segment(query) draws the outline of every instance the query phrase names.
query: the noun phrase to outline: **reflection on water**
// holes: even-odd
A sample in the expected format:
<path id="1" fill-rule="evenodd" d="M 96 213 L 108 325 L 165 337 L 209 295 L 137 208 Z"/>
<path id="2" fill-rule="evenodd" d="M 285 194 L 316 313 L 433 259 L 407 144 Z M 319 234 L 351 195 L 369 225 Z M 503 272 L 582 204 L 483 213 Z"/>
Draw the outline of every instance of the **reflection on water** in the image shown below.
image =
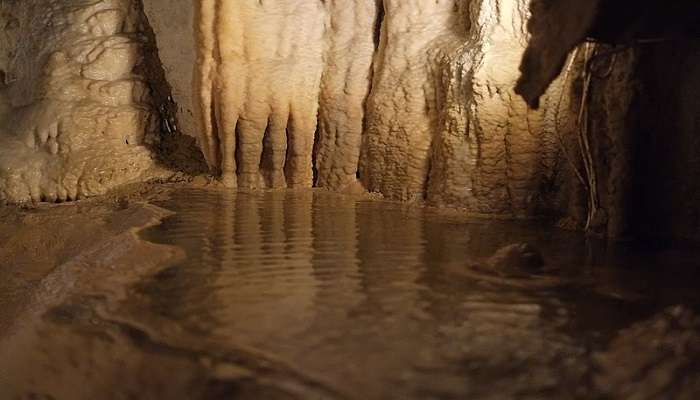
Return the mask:
<path id="1" fill-rule="evenodd" d="M 323 192 L 228 193 L 200 190 L 182 190 L 162 205 L 177 213 L 142 235 L 149 240 L 185 248 L 188 258 L 139 285 L 129 316 L 156 332 L 174 332 L 203 342 L 211 355 L 244 348 L 265 354 L 351 398 L 471 398 L 488 399 L 591 398 L 591 353 L 600 350 L 617 330 L 671 302 L 687 301 L 695 286 L 684 278 L 666 282 L 667 274 L 653 277 L 667 286 L 666 293 L 650 287 L 646 269 L 659 260 L 596 250 L 573 234 L 503 223 L 466 223 L 396 204 L 353 199 Z M 470 267 L 502 246 L 525 240 L 541 248 L 552 270 L 547 276 L 506 276 Z M 616 261 L 628 263 L 628 269 L 601 268 Z M 675 257 L 677 264 L 695 261 Z"/>

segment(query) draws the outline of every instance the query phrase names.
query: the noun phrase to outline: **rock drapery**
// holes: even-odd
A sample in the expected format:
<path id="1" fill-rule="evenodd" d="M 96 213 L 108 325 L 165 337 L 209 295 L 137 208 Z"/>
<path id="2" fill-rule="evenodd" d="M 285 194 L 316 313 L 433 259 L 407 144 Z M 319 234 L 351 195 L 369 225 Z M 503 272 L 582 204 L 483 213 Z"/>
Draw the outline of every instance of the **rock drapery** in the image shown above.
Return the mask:
<path id="1" fill-rule="evenodd" d="M 541 111 L 528 111 L 512 90 L 524 47 L 528 2 L 523 0 L 455 1 L 335 1 L 221 2 L 204 0 L 196 3 L 195 25 L 198 54 L 195 88 L 202 147 L 211 166 L 221 172 L 224 183 L 242 188 L 321 186 L 339 190 L 360 183 L 367 189 L 397 200 L 427 201 L 440 205 L 464 207 L 480 213 L 527 214 L 551 206 L 552 197 L 540 188 L 553 184 L 562 155 L 556 143 L 554 117 L 562 88 L 555 84 Z M 146 10 L 158 1 L 146 1 Z M 566 113 L 562 113 L 562 126 L 566 125 Z"/>
<path id="2" fill-rule="evenodd" d="M 318 108 L 318 96 L 323 64 L 324 17 L 321 2 L 289 2 L 201 1 L 199 5 L 198 42 L 198 93 L 200 109 L 202 144 L 209 163 L 220 169 L 223 181 L 228 185 L 246 188 L 261 188 L 267 180 L 272 187 L 285 186 L 312 186 L 312 155 Z"/>
<path id="3" fill-rule="evenodd" d="M 211 165 L 220 170 L 225 183 L 243 188 L 280 187 L 310 187 L 313 182 L 312 160 L 315 142 L 317 149 L 319 184 L 331 186 L 347 185 L 355 175 L 362 131 L 363 105 L 369 86 L 370 66 L 374 49 L 374 26 L 378 10 L 376 1 L 370 0 L 351 2 L 289 1 L 267 2 L 227 1 L 199 1 L 197 14 L 198 64 L 196 87 L 203 150 Z"/>

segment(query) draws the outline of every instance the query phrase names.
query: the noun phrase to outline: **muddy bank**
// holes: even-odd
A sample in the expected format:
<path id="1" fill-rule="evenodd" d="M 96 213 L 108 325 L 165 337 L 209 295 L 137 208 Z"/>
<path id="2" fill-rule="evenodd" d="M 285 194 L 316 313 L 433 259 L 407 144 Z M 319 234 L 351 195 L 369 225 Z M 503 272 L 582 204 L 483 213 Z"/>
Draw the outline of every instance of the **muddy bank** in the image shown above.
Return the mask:
<path id="1" fill-rule="evenodd" d="M 74 203 L 13 206 L 0 206 L 0 286 L 0 332 L 6 333 L 13 322 L 36 298 L 42 290 L 46 290 L 46 279 L 52 274 L 59 274 L 58 270 L 82 255 L 88 254 L 101 246 L 118 248 L 136 244 L 135 231 L 156 222 L 169 213 L 165 210 L 150 206 L 148 202 L 168 196 L 166 187 L 148 184 L 140 184 L 123 188 L 105 196 Z M 156 256 L 153 261 L 160 261 Z"/>

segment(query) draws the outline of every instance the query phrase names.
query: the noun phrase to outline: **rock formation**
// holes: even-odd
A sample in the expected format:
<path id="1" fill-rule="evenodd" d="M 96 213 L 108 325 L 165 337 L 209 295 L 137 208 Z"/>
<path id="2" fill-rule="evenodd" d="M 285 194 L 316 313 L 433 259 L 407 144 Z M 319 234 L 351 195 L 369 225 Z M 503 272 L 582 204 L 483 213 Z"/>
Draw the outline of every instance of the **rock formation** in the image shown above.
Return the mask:
<path id="1" fill-rule="evenodd" d="M 144 39 L 140 32 L 140 15 L 131 0 L 106 0 L 102 1 L 70 0 L 13 1 L 0 2 L 0 70 L 4 76 L 0 91 L 0 200 L 19 202 L 34 200 L 64 201 L 102 193 L 113 186 L 144 179 L 156 166 L 146 144 L 154 139 L 158 121 L 152 110 L 147 82 L 137 71 Z"/>
<path id="2" fill-rule="evenodd" d="M 188 105 L 187 85 L 194 85 L 194 119 L 199 126 L 201 146 L 212 169 L 221 173 L 224 183 L 246 189 L 320 186 L 338 190 L 359 185 L 390 198 L 469 208 L 473 212 L 513 215 L 530 214 L 551 207 L 562 181 L 559 171 L 563 158 L 556 136 L 555 113 L 569 104 L 560 84 L 551 90 L 541 111 L 530 111 L 512 92 L 525 43 L 527 1 L 384 1 L 370 0 L 349 2 L 331 1 L 225 2 L 197 1 L 193 24 L 198 55 L 194 83 L 183 79 L 191 65 L 171 56 L 172 35 L 160 34 L 180 29 L 158 11 L 170 5 L 158 0 L 145 0 L 145 9 L 156 35 L 167 75 L 174 77 L 173 92 L 178 103 Z M 560 129 L 567 129 L 567 112 L 561 112 Z M 192 125 L 185 111 L 182 127 Z"/>
<path id="3" fill-rule="evenodd" d="M 700 105 L 695 94 L 700 88 L 700 74 L 697 67 L 700 54 L 700 3 L 693 0 L 681 0 L 671 4 L 658 0 L 600 0 L 585 2 L 562 0 L 533 0 L 531 6 L 532 16 L 528 26 L 531 36 L 521 67 L 522 75 L 515 90 L 532 106 L 536 106 L 541 95 L 563 68 L 566 56 L 586 38 L 597 41 L 579 48 L 578 54 L 587 67 L 576 71 L 574 85 L 575 111 L 579 116 L 575 131 L 580 145 L 574 151 L 583 184 L 574 186 L 568 213 L 581 220 L 582 209 L 588 209 L 588 230 L 610 237 L 628 237 L 642 235 L 662 235 L 697 239 L 700 231 L 700 211 L 697 206 L 700 193 L 696 180 L 700 150 L 697 139 Z"/>
<path id="4" fill-rule="evenodd" d="M 132 36 L 144 40 L 152 38 L 135 32 L 153 30 L 168 94 L 177 103 L 173 114 L 163 111 L 163 90 L 143 94 L 159 97 L 157 102 L 147 100 L 127 105 L 152 114 L 155 103 L 166 128 L 196 136 L 212 170 L 228 185 L 246 189 L 319 186 L 337 190 L 360 186 L 393 199 L 427 202 L 442 206 L 462 207 L 479 214 L 530 215 L 558 208 L 570 172 L 561 172 L 565 164 L 559 135 L 570 129 L 569 97 L 562 84 L 555 84 L 544 97 L 542 110 L 532 111 L 513 93 L 519 62 L 526 45 L 527 0 L 439 1 L 291 1 L 263 2 L 200 0 L 193 4 L 143 0 L 148 26 L 132 28 Z M 88 32 L 64 8 L 48 14 L 65 21 L 67 29 Z M 117 79 L 119 63 L 102 62 L 91 68 L 103 71 L 102 81 Z M 125 7 L 137 15 L 140 8 L 129 2 L 102 1 L 86 9 Z M 128 57 L 117 58 L 132 76 L 140 59 L 137 45 Z M 10 183 L 2 185 L 10 201 L 24 201 L 32 196 L 16 194 Z M 89 140 L 86 153 L 117 147 Z M 32 167 L 38 180 L 67 180 Z M 60 36 L 52 46 L 71 46 L 76 37 Z M 132 178 L 126 173 L 123 180 L 103 179 L 105 188 Z M 27 9 L 26 15 L 42 12 L 12 3 L 11 9 Z M 135 79 L 156 88 L 151 75 Z M 135 129 L 145 138 L 154 124 Z M 87 133 L 71 130 L 70 137 L 89 137 Z M 22 85 L 39 84 L 28 77 L 21 78 Z M 69 165 L 75 157 L 71 153 L 63 158 Z M 134 169 L 140 173 L 148 169 L 143 163 Z M 13 167 L 5 170 L 18 176 L 19 170 Z M 84 194 L 100 193 L 101 188 L 91 191 L 83 189 Z M 81 125 L 93 135 L 96 129 Z M 149 153 L 143 149 L 143 159 L 146 163 Z M 110 168 L 97 166 L 94 171 Z"/>
<path id="5" fill-rule="evenodd" d="M 695 29 L 697 1 L 682 1 L 673 9 L 656 0 L 646 0 L 636 6 L 604 0 L 581 2 L 566 0 L 288 0 L 266 1 L 220 0 L 175 0 L 29 1 L 5 0 L 0 5 L 0 196 L 8 201 L 68 200 L 100 193 L 118 184 L 153 177 L 158 139 L 172 132 L 195 136 L 211 170 L 229 187 L 252 189 L 319 186 L 335 190 L 365 189 L 392 199 L 461 208 L 473 214 L 517 216 L 554 215 L 608 236 L 621 236 L 640 228 L 634 217 L 650 210 L 628 204 L 643 191 L 639 160 L 648 155 L 651 141 L 661 140 L 662 125 L 639 116 L 654 113 L 654 104 L 639 101 L 641 92 L 660 93 L 659 74 L 641 66 L 656 64 L 667 45 L 630 46 L 638 40 L 687 38 Z M 690 149 L 680 158 L 692 167 L 698 149 L 690 139 L 696 131 L 697 107 L 687 93 L 679 93 L 677 108 L 662 107 L 661 113 L 680 133 L 678 143 Z M 663 155 L 664 163 L 654 179 L 679 182 L 662 200 L 665 216 L 683 191 L 695 199 L 696 185 L 680 177 L 684 167 Z M 678 45 L 676 86 L 696 87 L 692 62 L 696 44 Z M 587 36 L 612 43 L 574 51 Z M 692 200 L 682 221 L 698 220 Z M 669 230 L 694 231 L 683 222 L 673 223 Z"/>

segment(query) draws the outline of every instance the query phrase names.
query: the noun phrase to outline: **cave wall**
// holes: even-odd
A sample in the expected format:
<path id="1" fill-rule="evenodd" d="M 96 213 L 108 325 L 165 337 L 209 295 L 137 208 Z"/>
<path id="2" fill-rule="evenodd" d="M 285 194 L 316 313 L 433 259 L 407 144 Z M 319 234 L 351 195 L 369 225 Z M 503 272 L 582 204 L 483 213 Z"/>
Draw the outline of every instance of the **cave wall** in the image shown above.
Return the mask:
<path id="1" fill-rule="evenodd" d="M 560 209 L 559 198 L 567 191 L 566 182 L 569 177 L 559 135 L 565 134 L 571 130 L 570 96 L 567 84 L 561 79 L 554 83 L 542 98 L 542 107 L 538 110 L 530 110 L 514 92 L 518 68 L 526 43 L 527 1 L 486 1 L 471 3 L 466 40 L 455 41 L 462 44 L 453 51 L 439 53 L 439 67 L 435 69 L 437 101 L 433 107 L 439 112 L 433 138 L 427 194 L 427 199 L 431 204 L 465 208 L 473 213 L 492 215 L 525 216 L 545 213 Z"/>
<path id="2" fill-rule="evenodd" d="M 0 197 L 9 201 L 68 200 L 101 193 L 117 185 L 154 176 L 157 162 L 153 153 L 161 130 L 174 130 L 196 137 L 210 167 L 229 186 L 247 189 L 320 186 L 335 190 L 370 190 L 391 199 L 462 208 L 474 214 L 520 216 L 551 214 L 584 223 L 589 193 L 580 175 L 586 175 L 577 138 L 585 59 L 570 53 L 590 32 L 604 32 L 598 4 L 557 0 L 474 0 L 470 1 L 318 0 L 262 2 L 207 0 L 14 1 L 0 2 Z M 696 235 L 700 217 L 696 199 L 700 190 L 694 177 L 698 169 L 698 41 L 676 39 L 633 47 L 597 46 L 599 52 L 610 52 L 603 76 L 592 76 L 585 120 L 595 170 L 596 214 L 591 222 L 592 231 L 620 238 L 638 232 L 660 232 L 688 237 Z"/>
<path id="3" fill-rule="evenodd" d="M 368 190 L 381 193 L 390 198 L 402 200 L 420 200 L 424 199 L 430 166 L 432 140 L 436 133 L 438 112 L 436 77 L 435 71 L 440 67 L 438 58 L 450 53 L 466 40 L 465 25 L 468 21 L 463 8 L 451 1 L 426 2 L 418 0 L 406 1 L 385 1 L 380 40 L 374 64 L 372 89 L 367 104 L 366 126 L 360 172 L 361 181 Z"/>
<path id="4" fill-rule="evenodd" d="M 608 237 L 662 236 L 698 240 L 700 235 L 700 186 L 697 179 L 700 169 L 700 106 L 697 95 L 700 88 L 700 40 L 682 39 L 663 42 L 638 45 L 623 49 L 617 48 L 614 56 L 606 57 L 603 76 L 593 74 L 587 124 L 593 147 L 593 153 L 598 181 L 597 186 L 602 212 L 593 230 Z M 603 46 L 608 52 L 615 47 Z"/>
<path id="5" fill-rule="evenodd" d="M 169 128 L 195 137 L 197 131 L 196 112 L 191 94 L 193 89 L 193 80 L 195 68 L 196 50 L 194 31 L 194 16 L 192 0 L 143 0 L 143 10 L 149 26 L 154 32 L 154 38 L 156 42 L 158 57 L 164 73 L 164 77 L 169 87 L 165 91 L 170 95 L 177 99 L 174 117 L 177 123 Z M 165 103 L 160 107 L 167 107 Z"/>
<path id="6" fill-rule="evenodd" d="M 249 189 L 320 186 L 335 190 L 368 190 L 392 199 L 463 208 L 488 215 L 532 215 L 560 210 L 568 181 L 560 135 L 571 127 L 567 82 L 555 82 L 543 97 L 540 110 L 529 110 L 513 91 L 519 62 L 526 47 L 527 0 L 420 1 L 366 0 L 347 1 L 283 0 L 273 2 L 223 1 L 104 0 L 99 2 L 72 0 L 68 2 L 3 2 L 3 8 L 21 16 L 2 33 L 21 51 L 9 61 L 12 45 L 4 44 L 0 60 L 16 82 L 3 91 L 2 100 L 13 110 L 23 108 L 16 99 L 38 99 L 27 112 L 7 113 L 2 122 L 4 177 L 0 187 L 9 201 L 69 199 L 99 193 L 120 183 L 146 178 L 155 163 L 148 141 L 159 141 L 159 131 L 180 132 L 196 137 L 209 166 L 227 186 Z M 60 141 L 77 140 L 84 146 L 46 146 L 21 142 L 35 130 L 60 133 Z M 88 109 L 75 99 L 90 93 L 94 102 Z M 60 96 L 72 91 L 73 98 L 46 102 L 55 93 Z M 81 117 L 88 123 L 68 125 L 61 121 Z M 51 24 L 43 28 L 33 19 L 42 17 Z M 15 133 L 15 119 L 27 125 Z M 84 45 L 84 55 L 72 50 Z"/>
<path id="7" fill-rule="evenodd" d="M 65 201 L 102 193 L 120 184 L 143 180 L 155 174 L 156 166 L 147 145 L 154 140 L 157 120 L 154 116 L 146 78 L 135 72 L 142 58 L 140 53 L 144 39 L 140 32 L 142 20 L 136 3 L 129 0 L 106 0 L 98 2 L 83 0 L 19 1 L 8 0 L 0 2 L 0 61 L 2 80 L 0 84 L 0 201 Z"/>
<path id="8" fill-rule="evenodd" d="M 646 0 L 641 2 L 602 0 L 584 3 L 567 0 L 533 0 L 531 7 L 533 15 L 528 26 L 531 36 L 521 67 L 522 74 L 515 90 L 532 106 L 537 106 L 540 93 L 563 68 L 567 54 L 577 48 L 578 57 L 589 50 L 588 69 L 577 71 L 572 93 L 573 104 L 583 103 L 583 116 L 573 136 L 585 137 L 591 148 L 584 152 L 581 145 L 572 149 L 577 159 L 575 165 L 587 181 L 585 185 L 571 187 L 567 213 L 578 227 L 587 224 L 590 231 L 607 237 L 620 238 L 648 237 L 699 238 L 700 226 L 698 207 L 700 196 L 696 179 L 700 154 L 698 143 L 700 106 L 696 94 L 700 88 L 698 22 L 700 18 L 700 2 L 683 0 L 672 4 L 656 0 Z M 586 37 L 595 39 L 596 43 L 580 44 Z M 590 159 L 590 168 L 583 166 L 586 156 Z M 576 114 L 582 110 L 579 105 L 572 110 Z"/>
<path id="9" fill-rule="evenodd" d="M 185 130 L 194 129 L 211 168 L 220 173 L 225 184 L 241 188 L 321 186 L 336 190 L 363 188 L 394 199 L 465 208 L 475 213 L 506 215 L 531 215 L 560 209 L 568 174 L 557 135 L 570 128 L 569 95 L 562 82 L 555 83 L 543 98 L 541 110 L 532 111 L 513 93 L 519 63 L 526 46 L 527 0 L 433 1 L 291 1 L 263 2 L 202 0 L 177 8 L 179 13 L 193 16 L 166 17 L 174 8 L 169 1 L 144 0 L 144 8 L 155 33 L 164 67 L 180 110 L 188 110 L 191 101 L 197 128 L 190 128 L 190 113 L 181 111 L 179 125 Z M 195 61 L 180 28 L 194 21 Z M 173 50 L 171 44 L 182 40 L 184 50 Z M 193 64 L 195 68 L 192 82 L 186 79 Z M 195 87 L 188 95 L 187 86 Z"/>
<path id="10" fill-rule="evenodd" d="M 636 218 L 633 230 L 649 233 L 659 233 L 667 236 L 682 237 L 696 240 L 700 238 L 700 138 L 700 39 L 672 41 L 647 45 L 638 49 L 638 62 L 635 74 L 642 87 L 638 108 L 635 112 L 639 119 L 638 126 L 634 133 L 638 138 L 634 166 L 634 190 L 632 194 L 639 202 L 634 211 Z"/>
<path id="11" fill-rule="evenodd" d="M 196 137 L 211 169 L 228 185 L 249 189 L 318 186 L 338 190 L 370 190 L 391 199 L 462 208 L 474 214 L 520 216 L 549 214 L 564 217 L 567 227 L 588 224 L 591 231 L 615 238 L 649 232 L 696 237 L 700 218 L 696 200 L 700 191 L 694 177 L 698 169 L 698 48 L 697 41 L 678 39 L 626 48 L 596 44 L 595 54 L 605 53 L 584 97 L 586 59 L 569 54 L 585 36 L 633 33 L 645 24 L 606 29 L 607 3 L 554 0 L 393 1 L 389 0 L 256 2 L 208 0 L 191 1 L 133 0 L 20 2 L 8 0 L 0 4 L 0 198 L 12 201 L 62 201 L 101 193 L 114 186 L 155 176 L 159 131 L 180 132 Z M 589 155 L 580 151 L 582 132 L 590 143 Z M 577 119 L 581 102 L 585 109 L 582 131 Z M 588 155 L 593 167 L 583 165 Z"/>

